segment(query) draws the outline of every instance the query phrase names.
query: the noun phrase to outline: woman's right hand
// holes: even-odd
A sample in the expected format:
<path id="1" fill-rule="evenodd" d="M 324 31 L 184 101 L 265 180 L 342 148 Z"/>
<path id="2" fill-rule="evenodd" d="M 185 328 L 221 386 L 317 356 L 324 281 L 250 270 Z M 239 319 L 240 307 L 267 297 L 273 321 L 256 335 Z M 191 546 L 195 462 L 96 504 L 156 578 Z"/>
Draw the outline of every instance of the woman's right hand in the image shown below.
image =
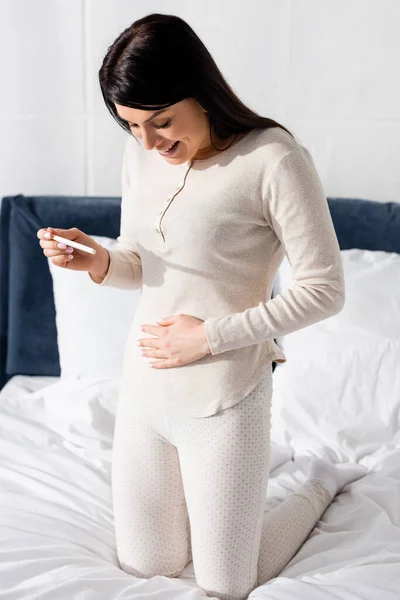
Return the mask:
<path id="1" fill-rule="evenodd" d="M 49 258 L 54 265 L 73 270 L 82 271 L 87 271 L 98 276 L 105 275 L 109 264 L 109 256 L 107 250 L 96 242 L 89 236 L 77 228 L 63 229 L 56 229 L 50 227 L 38 230 L 37 236 L 40 240 L 40 246 L 42 247 L 44 255 Z M 90 254 L 81 250 L 67 246 L 67 248 L 59 247 L 60 243 L 52 239 L 53 234 L 72 240 L 90 247 L 96 249 L 96 254 Z M 45 233 L 50 233 L 50 238 L 45 237 Z M 68 257 L 73 254 L 72 260 Z M 69 247 L 70 251 L 66 252 Z"/>

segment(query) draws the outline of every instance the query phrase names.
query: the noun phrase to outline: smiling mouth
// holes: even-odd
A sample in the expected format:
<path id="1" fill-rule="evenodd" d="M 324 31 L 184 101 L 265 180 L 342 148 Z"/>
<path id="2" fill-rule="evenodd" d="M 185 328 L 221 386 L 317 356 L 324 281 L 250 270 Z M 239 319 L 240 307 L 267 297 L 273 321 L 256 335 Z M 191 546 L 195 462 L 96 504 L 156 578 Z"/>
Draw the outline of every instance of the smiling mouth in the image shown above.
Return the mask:
<path id="1" fill-rule="evenodd" d="M 158 152 L 163 155 L 168 155 L 174 153 L 179 143 L 179 141 L 175 141 L 169 149 L 170 150 L 163 150 L 159 149 Z"/>

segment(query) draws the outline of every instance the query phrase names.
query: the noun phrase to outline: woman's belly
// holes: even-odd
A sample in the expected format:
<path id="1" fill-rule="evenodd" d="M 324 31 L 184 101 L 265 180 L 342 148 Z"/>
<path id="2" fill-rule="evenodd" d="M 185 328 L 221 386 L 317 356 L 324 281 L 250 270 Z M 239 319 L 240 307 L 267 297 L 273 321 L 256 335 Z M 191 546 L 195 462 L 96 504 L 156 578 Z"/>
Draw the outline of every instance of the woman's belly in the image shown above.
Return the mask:
<path id="1" fill-rule="evenodd" d="M 147 407 L 171 410 L 187 417 L 199 417 L 210 416 L 219 410 L 234 405 L 249 393 L 258 382 L 265 370 L 265 365 L 272 360 L 271 345 L 266 342 L 214 355 L 208 354 L 194 362 L 176 367 L 154 368 L 150 367 L 150 363 L 161 359 L 141 355 L 142 346 L 137 345 L 137 339 L 156 338 L 155 334 L 144 332 L 140 328 L 143 324 L 158 326 L 156 321 L 173 314 L 189 314 L 202 319 L 196 310 L 171 310 L 167 302 L 150 302 L 142 295 L 129 330 L 124 352 L 122 386 L 120 399 L 121 403 L 144 403 Z"/>

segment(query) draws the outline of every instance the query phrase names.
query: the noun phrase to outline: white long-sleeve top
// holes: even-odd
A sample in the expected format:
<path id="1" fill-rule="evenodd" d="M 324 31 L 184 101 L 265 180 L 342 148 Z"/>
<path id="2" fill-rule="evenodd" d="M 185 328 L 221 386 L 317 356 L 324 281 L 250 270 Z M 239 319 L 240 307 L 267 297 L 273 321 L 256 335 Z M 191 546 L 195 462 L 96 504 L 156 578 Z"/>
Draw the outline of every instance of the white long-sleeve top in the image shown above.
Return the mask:
<path id="1" fill-rule="evenodd" d="M 343 308 L 345 295 L 343 272 L 339 246 L 322 184 L 309 151 L 281 128 L 252 130 L 220 154 L 204 160 L 191 160 L 180 165 L 169 164 L 156 150 L 147 151 L 131 136 L 126 142 L 122 173 L 121 223 L 118 250 L 110 250 L 110 266 L 100 285 L 143 290 L 129 333 L 125 354 L 123 383 L 133 402 L 142 400 L 154 406 L 167 406 L 186 416 L 204 417 L 236 404 L 254 388 L 270 361 L 286 362 L 287 358 L 273 340 L 338 313 Z M 140 331 L 140 324 L 155 324 L 165 316 L 187 314 L 203 319 L 211 353 L 190 364 L 172 368 L 152 369 L 148 366 L 150 359 L 141 355 L 135 340 L 153 335 Z M 271 300 L 271 292 L 276 274 L 285 253 L 291 265 L 293 278 L 292 286 Z"/>

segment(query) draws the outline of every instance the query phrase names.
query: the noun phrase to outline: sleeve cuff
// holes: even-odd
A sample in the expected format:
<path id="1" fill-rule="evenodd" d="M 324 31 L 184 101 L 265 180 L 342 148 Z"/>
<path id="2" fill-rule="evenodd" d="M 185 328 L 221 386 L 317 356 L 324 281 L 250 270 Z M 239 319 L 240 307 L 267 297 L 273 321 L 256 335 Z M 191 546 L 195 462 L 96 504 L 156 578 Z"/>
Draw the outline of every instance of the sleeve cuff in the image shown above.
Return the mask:
<path id="1" fill-rule="evenodd" d="M 218 334 L 217 324 L 220 319 L 213 317 L 209 317 L 204 322 L 204 329 L 205 333 L 210 349 L 212 355 L 216 355 L 225 351 L 224 345 L 223 345 L 219 335 Z"/>
<path id="2" fill-rule="evenodd" d="M 110 257 L 109 266 L 106 275 L 101 282 L 98 282 L 94 280 L 89 271 L 88 274 L 91 280 L 97 285 L 103 286 L 101 285 L 107 286 L 108 283 L 109 284 L 109 281 L 113 274 L 115 266 L 115 261 L 113 257 L 113 255 L 111 251 L 107 250 L 108 253 Z"/>

